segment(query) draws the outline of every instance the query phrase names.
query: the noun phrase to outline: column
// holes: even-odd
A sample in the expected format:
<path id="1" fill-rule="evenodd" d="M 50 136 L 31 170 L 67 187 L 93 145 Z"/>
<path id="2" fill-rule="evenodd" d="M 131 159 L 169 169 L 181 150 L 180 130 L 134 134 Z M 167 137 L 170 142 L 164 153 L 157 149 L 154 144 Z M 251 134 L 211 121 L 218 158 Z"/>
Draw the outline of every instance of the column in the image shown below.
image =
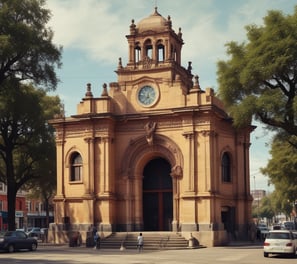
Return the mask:
<path id="1" fill-rule="evenodd" d="M 128 175 L 124 177 L 125 183 L 126 181 L 126 193 L 125 197 L 126 203 L 126 231 L 133 231 L 132 228 L 132 203 L 131 184 L 131 180 L 129 176 L 130 175 Z"/>
<path id="2" fill-rule="evenodd" d="M 195 183 L 195 158 L 194 139 L 195 131 L 184 132 L 183 135 L 186 139 L 185 155 L 184 159 L 185 163 L 185 167 L 183 175 L 183 181 L 184 191 L 181 196 L 181 201 L 182 205 L 180 218 L 182 223 L 181 224 L 181 230 L 187 232 L 193 231 L 197 231 L 197 219 L 198 219 L 196 202 Z"/>
<path id="3" fill-rule="evenodd" d="M 152 50 L 153 48 L 152 53 L 152 59 L 155 63 L 156 64 L 157 64 L 159 60 L 158 56 L 158 52 L 157 43 L 155 40 L 152 44 Z"/>
<path id="4" fill-rule="evenodd" d="M 179 220 L 180 222 L 179 215 L 180 197 L 179 181 L 182 176 L 182 170 L 180 166 L 178 165 L 176 165 L 176 166 L 172 168 L 171 174 L 173 186 L 173 213 L 172 230 L 175 231 L 179 231 Z"/>
<path id="5" fill-rule="evenodd" d="M 134 206 L 134 210 L 135 227 L 137 231 L 141 230 L 143 227 L 143 213 L 142 215 L 143 205 L 142 194 L 143 190 L 142 181 L 143 175 L 141 174 L 139 174 L 132 177 L 131 181 L 132 181 L 131 185 L 133 185 L 133 189 L 130 195 L 132 196 L 131 199 L 133 201 L 132 203 Z M 134 181 L 134 185 L 133 183 Z M 134 196 L 134 200 L 133 198 Z"/>
<path id="6" fill-rule="evenodd" d="M 111 143 L 112 139 L 109 137 L 102 137 L 101 139 L 102 145 L 103 143 L 102 150 L 102 161 L 100 170 L 103 177 L 100 181 L 100 193 L 104 193 L 106 195 L 110 194 L 112 191 L 113 186 L 111 185 L 112 183 L 112 179 L 114 176 L 112 169 L 110 157 L 111 153 Z"/>
<path id="7" fill-rule="evenodd" d="M 164 45 L 165 50 L 164 57 L 165 55 L 164 62 L 165 62 L 169 61 L 171 58 L 170 53 L 171 47 L 170 49 L 170 44 L 168 39 L 166 39 Z"/>
<path id="8" fill-rule="evenodd" d="M 188 165 L 185 161 L 185 165 L 187 165 L 188 176 L 187 184 L 186 187 L 187 191 L 192 192 L 196 191 L 195 190 L 194 185 L 195 167 L 195 159 L 194 140 L 194 132 L 186 132 L 182 135 L 188 140 L 187 149 Z"/>
<path id="9" fill-rule="evenodd" d="M 129 44 L 129 63 L 135 63 L 135 48 L 133 44 Z"/>
<path id="10" fill-rule="evenodd" d="M 205 158 L 204 160 L 204 164 L 201 164 L 203 171 L 199 170 L 205 175 L 204 181 L 203 188 L 200 189 L 200 191 L 207 192 L 211 191 L 214 192 L 216 191 L 218 186 L 220 183 L 220 178 L 216 178 L 213 176 L 219 173 L 218 169 L 217 158 L 218 158 L 217 153 L 217 145 L 215 141 L 216 135 L 215 131 L 209 130 L 203 130 L 205 131 L 201 131 L 201 132 L 204 137 L 204 149 L 202 154 L 203 154 Z"/>
<path id="11" fill-rule="evenodd" d="M 95 139 L 92 137 L 84 138 L 88 145 L 88 176 L 90 176 L 85 179 L 87 179 L 85 191 L 85 194 L 90 195 L 94 193 L 94 182 L 95 175 L 94 171 L 95 169 L 94 165 L 95 161 L 94 146 Z"/>
<path id="12" fill-rule="evenodd" d="M 56 142 L 56 146 L 57 164 L 57 192 L 56 197 L 59 198 L 64 197 L 65 193 L 64 178 L 65 177 L 64 174 L 66 164 L 64 164 L 65 157 L 64 156 L 64 147 L 65 141 L 62 139 L 57 139 Z"/>

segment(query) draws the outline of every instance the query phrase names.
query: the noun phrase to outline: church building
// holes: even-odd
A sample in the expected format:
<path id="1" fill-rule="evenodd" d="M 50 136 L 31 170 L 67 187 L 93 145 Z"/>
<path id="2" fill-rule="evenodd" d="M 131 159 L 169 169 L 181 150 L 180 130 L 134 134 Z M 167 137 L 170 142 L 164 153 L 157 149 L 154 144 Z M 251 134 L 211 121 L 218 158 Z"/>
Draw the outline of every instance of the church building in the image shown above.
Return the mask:
<path id="1" fill-rule="evenodd" d="M 132 20 L 127 37 L 128 47 L 128 59 L 126 66 L 120 57 L 116 71 L 118 81 L 103 85 L 102 94 L 98 97 L 93 95 L 91 84 L 87 84 L 85 94 L 77 106 L 77 114 L 70 117 L 59 116 L 50 121 L 56 131 L 57 169 L 57 190 L 55 198 L 55 221 L 51 224 L 50 231 L 56 242 L 62 242 L 68 230 L 78 230 L 84 240 L 94 225 L 105 236 L 118 232 L 171 232 L 178 233 L 186 238 L 193 236 L 203 245 L 208 246 L 222 245 L 232 238 L 242 239 L 246 238 L 251 214 L 251 205 L 249 163 L 250 134 L 254 127 L 250 125 L 244 129 L 235 128 L 222 103 L 211 88 L 200 88 L 199 77 L 192 73 L 191 61 L 185 68 L 181 64 L 183 41 L 181 29 L 173 30 L 170 16 L 164 18 L 156 8 L 152 14 L 136 23 Z"/>

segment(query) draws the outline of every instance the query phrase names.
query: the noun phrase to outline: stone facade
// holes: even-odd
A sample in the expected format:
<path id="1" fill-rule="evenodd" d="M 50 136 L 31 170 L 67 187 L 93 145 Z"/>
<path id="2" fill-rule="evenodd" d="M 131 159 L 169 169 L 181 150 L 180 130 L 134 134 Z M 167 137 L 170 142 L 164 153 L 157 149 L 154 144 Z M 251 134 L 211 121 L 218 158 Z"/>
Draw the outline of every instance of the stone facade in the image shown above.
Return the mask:
<path id="1" fill-rule="evenodd" d="M 201 244 L 208 246 L 222 245 L 231 237 L 244 238 L 247 234 L 247 229 L 251 214 L 251 203 L 249 173 L 249 153 L 251 126 L 237 131 L 232 125 L 232 120 L 225 111 L 221 101 L 217 98 L 211 88 L 201 89 L 198 76 L 193 76 L 190 61 L 187 68 L 181 67 L 181 51 L 183 44 L 181 29 L 176 33 L 172 28 L 171 18 L 164 19 L 155 8 L 154 13 L 135 24 L 133 19 L 130 28 L 130 34 L 126 36 L 128 43 L 129 61 L 125 67 L 119 58 L 117 71 L 118 81 L 103 85 L 101 97 L 94 97 L 89 83 L 85 96 L 78 105 L 76 115 L 69 117 L 58 117 L 51 121 L 56 130 L 57 160 L 57 193 L 55 199 L 55 222 L 51 226 L 51 239 L 58 243 L 67 240 L 67 230 L 78 230 L 84 240 L 94 224 L 104 237 L 113 232 L 146 231 L 166 231 L 179 232 L 186 237 L 194 236 Z"/>

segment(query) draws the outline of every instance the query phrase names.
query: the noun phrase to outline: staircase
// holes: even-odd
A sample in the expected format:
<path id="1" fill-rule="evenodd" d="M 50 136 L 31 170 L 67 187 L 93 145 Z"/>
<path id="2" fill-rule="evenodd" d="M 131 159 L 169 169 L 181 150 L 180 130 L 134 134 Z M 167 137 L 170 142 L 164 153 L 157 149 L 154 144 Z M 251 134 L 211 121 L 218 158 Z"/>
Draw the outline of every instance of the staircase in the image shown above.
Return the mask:
<path id="1" fill-rule="evenodd" d="M 184 249 L 188 248 L 188 240 L 187 240 L 178 234 L 171 232 L 142 232 L 144 240 L 144 249 L 147 250 L 173 249 Z M 118 249 L 122 247 L 129 249 L 136 249 L 137 243 L 137 237 L 139 234 L 139 232 L 128 232 L 130 233 L 122 232 L 114 233 L 108 237 L 101 239 L 101 248 Z"/>

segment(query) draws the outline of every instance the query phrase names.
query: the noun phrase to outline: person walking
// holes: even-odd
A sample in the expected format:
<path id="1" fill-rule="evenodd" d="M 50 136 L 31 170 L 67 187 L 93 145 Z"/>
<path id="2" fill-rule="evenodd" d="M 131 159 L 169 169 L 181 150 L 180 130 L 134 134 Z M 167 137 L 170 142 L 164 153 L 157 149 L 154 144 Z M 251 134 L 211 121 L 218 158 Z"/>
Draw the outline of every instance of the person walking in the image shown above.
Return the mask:
<path id="1" fill-rule="evenodd" d="M 143 243 L 144 243 L 142 234 L 141 232 L 137 238 L 137 244 L 138 252 L 141 252 L 143 249 Z"/>
<path id="2" fill-rule="evenodd" d="M 95 245 L 95 249 L 100 249 L 100 237 L 98 233 L 99 232 L 97 232 L 94 238 Z"/>
<path id="3" fill-rule="evenodd" d="M 93 227 L 93 232 L 92 230 L 94 242 L 94 249 L 100 249 L 100 237 L 96 228 L 97 227 Z"/>

